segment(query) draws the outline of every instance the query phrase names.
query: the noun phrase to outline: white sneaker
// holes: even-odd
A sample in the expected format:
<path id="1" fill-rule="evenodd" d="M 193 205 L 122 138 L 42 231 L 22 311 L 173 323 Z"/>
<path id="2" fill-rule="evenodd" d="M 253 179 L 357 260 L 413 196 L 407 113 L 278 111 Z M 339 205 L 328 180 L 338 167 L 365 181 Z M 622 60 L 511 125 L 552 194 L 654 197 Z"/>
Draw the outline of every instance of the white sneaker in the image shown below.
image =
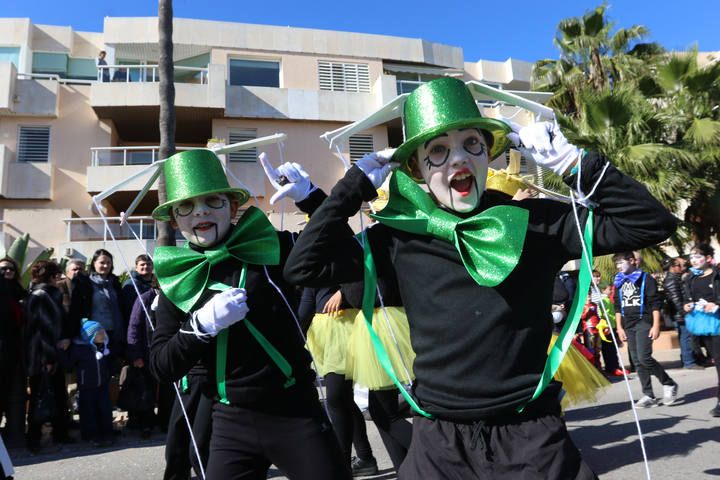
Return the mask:
<path id="1" fill-rule="evenodd" d="M 635 403 L 637 407 L 645 408 L 654 407 L 659 405 L 659 401 L 656 398 L 645 395 Z"/>
<path id="2" fill-rule="evenodd" d="M 678 386 L 677 382 L 676 384 L 663 386 L 664 396 L 662 402 L 666 406 L 673 405 L 677 400 Z"/>

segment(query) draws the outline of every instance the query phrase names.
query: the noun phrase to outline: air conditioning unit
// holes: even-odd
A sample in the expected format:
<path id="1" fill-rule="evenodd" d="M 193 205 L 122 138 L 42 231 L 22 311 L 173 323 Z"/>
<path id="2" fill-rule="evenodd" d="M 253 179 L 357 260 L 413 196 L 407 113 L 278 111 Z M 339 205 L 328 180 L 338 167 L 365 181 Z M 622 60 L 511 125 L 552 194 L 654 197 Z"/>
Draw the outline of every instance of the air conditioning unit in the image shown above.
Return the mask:
<path id="1" fill-rule="evenodd" d="M 75 253 L 75 249 L 71 247 L 66 247 L 64 251 L 64 256 L 67 257 L 72 257 Z"/>

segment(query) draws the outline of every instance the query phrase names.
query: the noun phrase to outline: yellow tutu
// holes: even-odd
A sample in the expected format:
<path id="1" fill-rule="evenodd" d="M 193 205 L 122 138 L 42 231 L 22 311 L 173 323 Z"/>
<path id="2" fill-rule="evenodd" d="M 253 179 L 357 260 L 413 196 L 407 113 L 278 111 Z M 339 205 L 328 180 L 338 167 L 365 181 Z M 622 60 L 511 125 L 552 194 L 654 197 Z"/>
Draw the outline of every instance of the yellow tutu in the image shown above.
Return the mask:
<path id="1" fill-rule="evenodd" d="M 409 372 L 410 379 L 415 379 L 412 367 L 415 357 L 410 341 L 409 327 L 404 308 L 398 307 L 386 307 L 387 320 L 381 308 L 374 309 L 372 324 L 375 331 L 386 349 L 398 379 L 405 384 L 409 381 L 407 377 Z M 357 317 L 350 340 L 350 347 L 348 351 L 346 378 L 351 378 L 354 382 L 371 390 L 394 388 L 394 384 L 382 367 L 375 353 L 367 326 L 362 312 L 358 312 Z M 392 329 L 392 334 L 388 324 L 388 319 Z"/>
<path id="2" fill-rule="evenodd" d="M 575 347 L 571 345 L 568 350 L 556 373 L 554 378 L 558 381 L 562 382 L 565 393 L 561 403 L 563 409 L 567 409 L 567 407 L 585 402 L 595 402 L 597 399 L 597 393 L 602 390 L 612 385 Z M 552 347 L 558 337 L 557 333 L 553 333 L 548 350 Z"/>
<path id="3" fill-rule="evenodd" d="M 349 343 L 358 312 L 356 309 L 346 309 L 340 311 L 338 315 L 315 314 L 307 334 L 307 346 L 313 357 L 318 374 L 322 376 L 332 373 L 343 375 L 348 375 L 346 358 Z"/>

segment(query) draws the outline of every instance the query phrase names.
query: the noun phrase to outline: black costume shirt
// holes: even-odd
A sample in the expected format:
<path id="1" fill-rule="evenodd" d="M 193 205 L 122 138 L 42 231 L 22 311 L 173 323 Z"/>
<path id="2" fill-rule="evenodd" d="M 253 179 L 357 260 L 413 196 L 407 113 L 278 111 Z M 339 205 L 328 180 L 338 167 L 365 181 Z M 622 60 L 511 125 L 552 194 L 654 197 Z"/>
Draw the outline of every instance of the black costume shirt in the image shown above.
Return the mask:
<path id="1" fill-rule="evenodd" d="M 310 366 L 310 358 L 294 319 L 283 299 L 266 277 L 265 266 L 248 265 L 246 283 L 248 312 L 247 317 L 292 366 L 295 385 L 284 389 L 285 377 L 241 320 L 229 327 L 226 372 L 226 387 L 227 397 L 231 404 L 274 414 L 299 415 L 315 414 L 319 405 L 314 381 L 315 375 Z M 216 386 L 215 370 L 216 362 L 216 340 L 204 341 L 192 334 L 179 332 L 192 330 L 189 324 L 190 315 L 183 312 L 161 293 L 155 316 L 157 324 L 151 345 L 150 366 L 152 372 L 160 381 L 176 381 L 196 367 L 199 360 L 207 369 L 207 386 L 213 390 Z M 282 269 L 293 244 L 293 235 L 289 232 L 277 232 L 280 241 L 281 259 L 279 265 L 266 267 L 272 282 L 280 288 L 293 309 L 297 308 L 296 289 L 282 277 Z M 212 267 L 209 278 L 231 286 L 243 265 L 233 261 L 227 261 Z M 299 205 L 305 211 L 313 211 L 326 196 L 322 191 L 317 190 Z M 214 292 L 206 291 L 193 309 L 201 307 L 213 296 Z M 215 391 L 205 392 L 213 396 Z"/>
<path id="2" fill-rule="evenodd" d="M 627 281 L 615 289 L 614 307 L 616 313 L 622 313 L 622 325 L 624 329 L 631 328 L 640 321 L 651 324 L 653 323 L 652 311 L 662 309 L 662 298 L 658 291 L 657 284 L 654 278 L 644 271 L 635 283 Z M 644 292 L 641 297 L 643 278 L 645 283 Z"/>
<path id="3" fill-rule="evenodd" d="M 396 274 L 399 288 L 410 326 L 412 345 L 417 355 L 414 366 L 416 377 L 414 392 L 424 410 L 440 418 L 456 421 L 471 421 L 511 412 L 530 398 L 537 385 L 545 363 L 552 329 L 551 307 L 555 274 L 567 260 L 580 257 L 581 249 L 578 232 L 570 205 L 547 199 L 528 199 L 518 202 L 485 191 L 478 209 L 467 216 L 500 204 L 515 205 L 530 211 L 527 235 L 518 265 L 500 285 L 490 288 L 477 285 L 467 272 L 454 246 L 440 239 L 396 230 L 381 224 L 369 229 L 368 236 L 379 276 L 389 272 Z M 353 166 L 312 218 L 297 242 L 286 265 L 285 276 L 290 282 L 313 286 L 324 286 L 361 280 L 363 273 L 363 253 L 346 221 L 359 210 L 362 202 L 374 198 L 377 192 L 362 171 Z M 674 230 L 677 221 L 639 184 L 610 165 L 593 198 L 599 205 L 595 210 L 595 253 L 599 255 L 638 248 L 662 241 Z M 588 193 L 599 176 L 606 160 L 590 153 L 584 160 L 581 183 L 583 190 Z M 584 225 L 588 213 L 580 208 L 580 221 Z"/>

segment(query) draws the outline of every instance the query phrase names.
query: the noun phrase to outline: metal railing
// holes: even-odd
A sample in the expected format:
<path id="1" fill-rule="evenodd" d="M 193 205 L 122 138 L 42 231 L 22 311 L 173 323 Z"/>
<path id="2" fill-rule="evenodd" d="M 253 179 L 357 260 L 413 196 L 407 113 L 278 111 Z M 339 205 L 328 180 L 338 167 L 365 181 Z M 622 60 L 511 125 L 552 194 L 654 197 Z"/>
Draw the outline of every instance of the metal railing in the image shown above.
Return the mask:
<path id="1" fill-rule="evenodd" d="M 129 217 L 121 226 L 120 221 L 120 217 L 106 217 L 108 221 L 108 226 L 117 240 L 130 240 L 135 239 L 133 232 L 142 240 L 155 240 L 157 236 L 155 221 L 152 217 L 147 216 Z M 87 241 L 110 241 L 111 238 L 101 218 L 97 217 L 85 217 L 83 218 L 67 218 L 63 220 L 66 224 L 66 242 Z"/>
<path id="2" fill-rule="evenodd" d="M 118 147 L 91 147 L 91 166 L 120 166 L 143 165 L 149 165 L 155 162 L 158 158 L 159 146 L 122 146 Z M 189 150 L 198 147 L 176 147 L 177 151 Z"/>
<path id="3" fill-rule="evenodd" d="M 159 65 L 97 65 L 97 81 L 102 82 L 131 82 L 150 83 L 159 82 Z M 174 66 L 174 83 L 207 84 L 209 72 L 207 68 L 203 68 L 179 66 Z"/>
<path id="4" fill-rule="evenodd" d="M 50 74 L 28 73 L 18 73 L 17 76 L 19 78 L 40 79 L 51 80 L 57 81 L 58 83 L 65 84 L 79 84 L 90 85 L 94 82 L 91 80 L 83 79 L 63 78 L 56 74 Z"/>

